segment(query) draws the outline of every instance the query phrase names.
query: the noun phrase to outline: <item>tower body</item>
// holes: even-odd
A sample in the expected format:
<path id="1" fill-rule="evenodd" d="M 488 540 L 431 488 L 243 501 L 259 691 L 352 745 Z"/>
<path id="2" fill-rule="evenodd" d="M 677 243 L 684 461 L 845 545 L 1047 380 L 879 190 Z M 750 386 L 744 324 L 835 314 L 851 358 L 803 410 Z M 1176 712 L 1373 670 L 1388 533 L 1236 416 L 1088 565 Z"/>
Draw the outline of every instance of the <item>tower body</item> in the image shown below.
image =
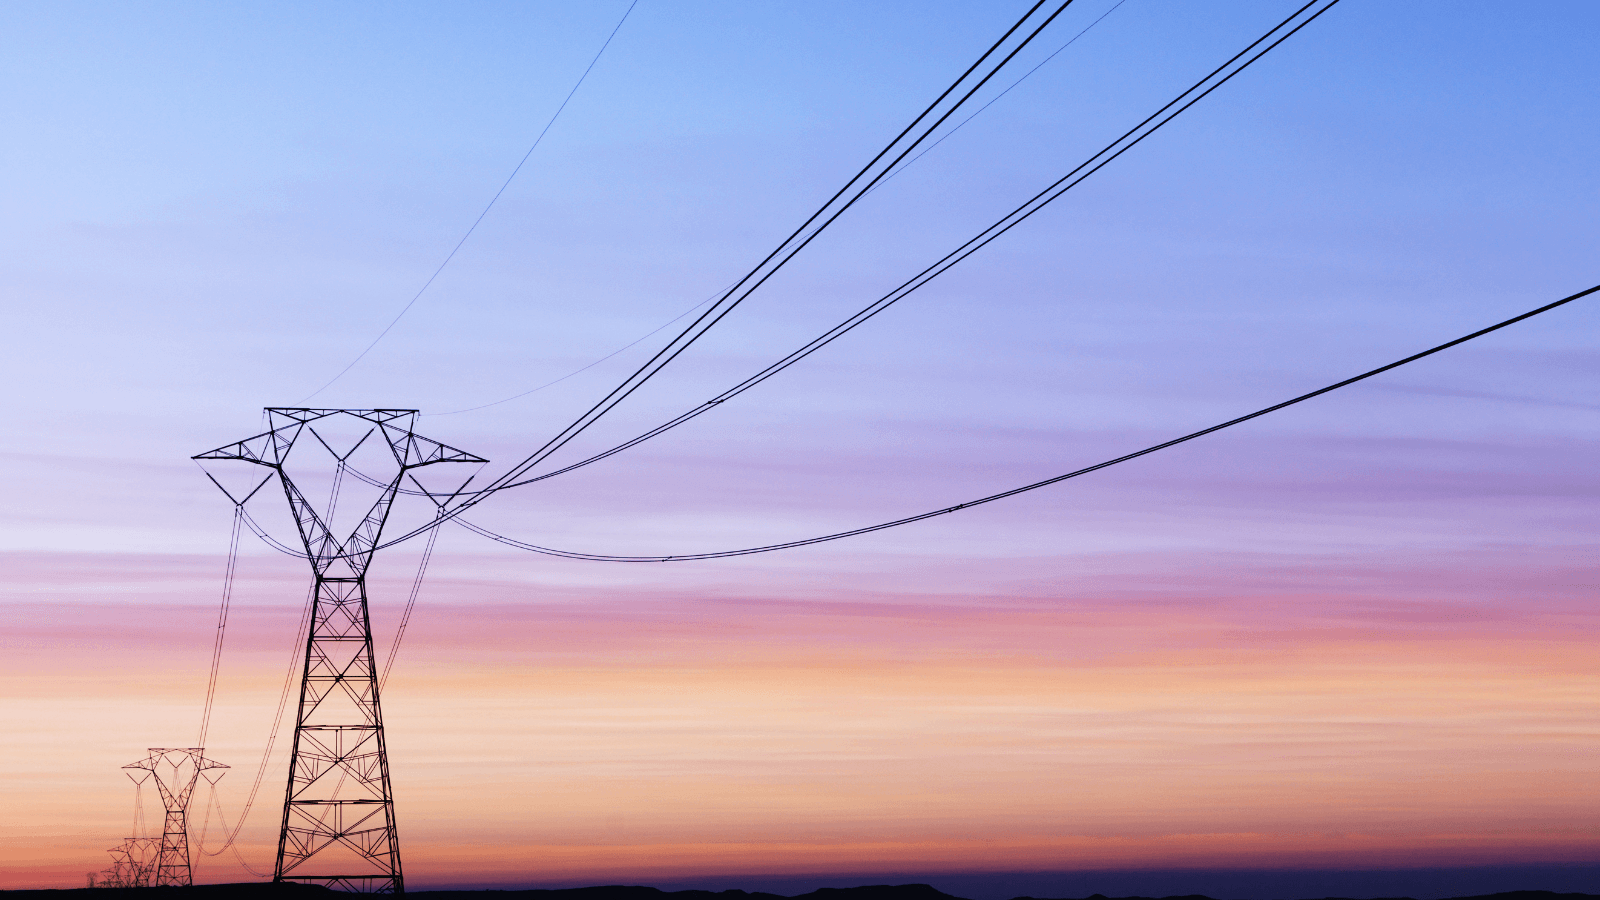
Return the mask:
<path id="1" fill-rule="evenodd" d="M 283 488 L 313 575 L 312 602 L 274 880 L 319 883 L 341 890 L 369 893 L 403 893 L 404 882 L 380 700 L 380 673 L 376 663 L 365 579 L 389 513 L 406 480 L 415 481 L 414 469 L 442 462 L 487 462 L 480 458 L 413 434 L 416 410 L 268 408 L 271 431 L 195 457 L 199 460 L 241 460 L 270 468 Z M 296 444 L 310 444 L 328 452 L 335 465 L 328 503 L 320 512 L 308 500 L 288 468 Z M 334 521 L 345 474 L 354 473 L 376 496 L 345 538 L 335 538 Z M 364 449 L 367 466 L 386 465 L 385 479 L 359 468 L 352 458 Z"/>
<path id="2" fill-rule="evenodd" d="M 378 680 L 364 577 L 329 577 L 317 572 L 274 878 L 278 880 L 310 880 L 361 892 L 403 892 L 403 878 L 380 702 Z"/>

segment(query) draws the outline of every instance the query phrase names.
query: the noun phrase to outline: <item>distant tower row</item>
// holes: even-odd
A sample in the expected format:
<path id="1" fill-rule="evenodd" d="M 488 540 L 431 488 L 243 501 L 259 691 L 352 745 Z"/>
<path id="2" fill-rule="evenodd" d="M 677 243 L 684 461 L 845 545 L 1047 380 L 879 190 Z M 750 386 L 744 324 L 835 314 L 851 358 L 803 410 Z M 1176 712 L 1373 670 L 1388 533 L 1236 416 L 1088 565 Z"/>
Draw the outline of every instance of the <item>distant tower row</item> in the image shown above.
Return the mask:
<path id="1" fill-rule="evenodd" d="M 141 835 L 142 809 L 136 807 L 134 835 L 109 851 L 113 859 L 113 866 L 100 876 L 97 883 L 107 887 L 187 886 L 192 884 L 193 876 L 187 832 L 187 810 L 195 788 L 203 775 L 211 785 L 224 773 L 206 774 L 229 767 L 204 756 L 203 748 L 150 748 L 147 757 L 123 767 L 138 788 L 148 781 L 154 781 L 162 800 L 164 810 L 162 835 L 158 838 Z"/>

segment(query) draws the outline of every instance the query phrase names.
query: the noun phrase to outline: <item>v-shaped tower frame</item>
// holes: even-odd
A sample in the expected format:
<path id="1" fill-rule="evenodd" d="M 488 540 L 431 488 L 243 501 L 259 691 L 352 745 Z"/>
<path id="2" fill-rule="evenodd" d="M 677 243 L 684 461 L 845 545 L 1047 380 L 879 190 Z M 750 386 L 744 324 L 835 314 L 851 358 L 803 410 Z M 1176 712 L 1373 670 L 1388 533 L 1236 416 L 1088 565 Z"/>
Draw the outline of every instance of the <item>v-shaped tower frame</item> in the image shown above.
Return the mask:
<path id="1" fill-rule="evenodd" d="M 403 480 L 417 468 L 447 462 L 483 463 L 487 460 L 413 433 L 417 410 L 267 408 L 270 431 L 193 457 L 197 460 L 240 460 L 273 469 L 282 485 L 315 578 L 312 607 L 274 880 L 311 882 L 355 892 L 402 893 L 404 885 L 379 696 L 380 677 L 375 658 L 364 578 Z M 286 472 L 285 463 L 296 444 L 307 432 L 343 465 L 351 450 L 341 457 L 316 431 L 316 423 L 331 417 L 354 417 L 371 426 L 358 445 L 377 434 L 387 444 L 398 470 L 382 487 L 377 499 L 347 538 L 339 539 Z"/>

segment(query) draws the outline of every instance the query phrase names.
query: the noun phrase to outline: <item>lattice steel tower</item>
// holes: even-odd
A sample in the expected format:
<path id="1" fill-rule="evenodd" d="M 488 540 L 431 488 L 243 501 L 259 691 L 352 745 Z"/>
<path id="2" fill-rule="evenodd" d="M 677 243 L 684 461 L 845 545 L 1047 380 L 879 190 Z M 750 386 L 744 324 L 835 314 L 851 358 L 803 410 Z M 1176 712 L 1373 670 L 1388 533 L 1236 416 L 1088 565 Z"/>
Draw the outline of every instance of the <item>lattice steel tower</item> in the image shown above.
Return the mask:
<path id="1" fill-rule="evenodd" d="M 415 480 L 415 469 L 443 462 L 482 463 L 486 460 L 413 433 L 417 410 L 267 408 L 269 431 L 194 457 L 198 460 L 240 460 L 273 469 L 283 488 L 314 575 L 311 614 L 274 880 L 315 882 L 357 892 L 403 892 L 404 885 L 379 697 L 380 674 L 375 663 L 365 577 L 403 480 Z M 335 462 L 327 506 L 320 514 L 307 499 L 290 473 L 290 454 L 307 433 Z M 346 473 L 352 473 L 377 495 L 345 539 L 338 539 L 334 519 Z M 366 466 L 384 466 L 387 478 L 377 477 Z M 256 490 L 274 477 L 270 472 Z M 294 461 L 296 475 L 303 460 Z"/>
<path id="2" fill-rule="evenodd" d="M 204 757 L 202 748 L 150 748 L 148 757 L 122 768 L 145 771 L 148 775 L 134 777 L 137 785 L 152 776 L 158 788 L 165 812 L 162 838 L 157 848 L 153 878 L 147 884 L 157 887 L 188 886 L 192 884 L 192 871 L 186 827 L 186 812 L 195 787 L 202 774 L 208 770 L 229 768 L 222 764 Z M 126 845 L 131 848 L 137 840 L 130 838 Z"/>

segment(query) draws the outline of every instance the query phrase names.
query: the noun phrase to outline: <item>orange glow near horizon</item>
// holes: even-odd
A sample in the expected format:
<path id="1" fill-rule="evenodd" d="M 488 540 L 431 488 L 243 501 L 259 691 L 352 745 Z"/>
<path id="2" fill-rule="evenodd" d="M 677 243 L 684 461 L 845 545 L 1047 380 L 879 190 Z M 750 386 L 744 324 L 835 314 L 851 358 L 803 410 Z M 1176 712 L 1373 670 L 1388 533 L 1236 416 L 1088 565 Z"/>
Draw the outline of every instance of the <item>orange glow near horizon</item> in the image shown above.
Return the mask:
<path id="1" fill-rule="evenodd" d="M 450 604 L 423 607 L 384 701 L 409 884 L 634 882 L 724 874 L 915 870 L 932 872 L 1183 867 L 1407 866 L 1595 859 L 1593 721 L 1600 658 L 1592 617 L 1549 606 L 1476 618 L 1436 604 L 1327 595 L 1160 604 L 1030 598 L 977 604 L 675 600 L 670 609 L 630 602 Z M 190 731 L 196 679 L 161 676 L 150 623 L 179 618 L 176 610 L 76 605 L 73 615 L 100 624 L 90 649 L 49 643 L 46 608 L 32 607 L 41 634 L 18 629 L 6 658 L 9 678 L 70 651 L 78 671 L 7 695 L 7 747 L 3 887 L 78 885 L 126 829 L 131 793 L 115 769 L 164 736 Z M 240 606 L 209 755 L 234 765 L 219 791 L 231 822 L 249 788 L 285 666 L 283 608 Z M 256 868 L 267 867 L 277 822 L 283 741 L 238 846 Z M 229 854 L 201 861 L 201 881 L 251 879 Z M 137 703 L 105 696 L 113 680 Z"/>

